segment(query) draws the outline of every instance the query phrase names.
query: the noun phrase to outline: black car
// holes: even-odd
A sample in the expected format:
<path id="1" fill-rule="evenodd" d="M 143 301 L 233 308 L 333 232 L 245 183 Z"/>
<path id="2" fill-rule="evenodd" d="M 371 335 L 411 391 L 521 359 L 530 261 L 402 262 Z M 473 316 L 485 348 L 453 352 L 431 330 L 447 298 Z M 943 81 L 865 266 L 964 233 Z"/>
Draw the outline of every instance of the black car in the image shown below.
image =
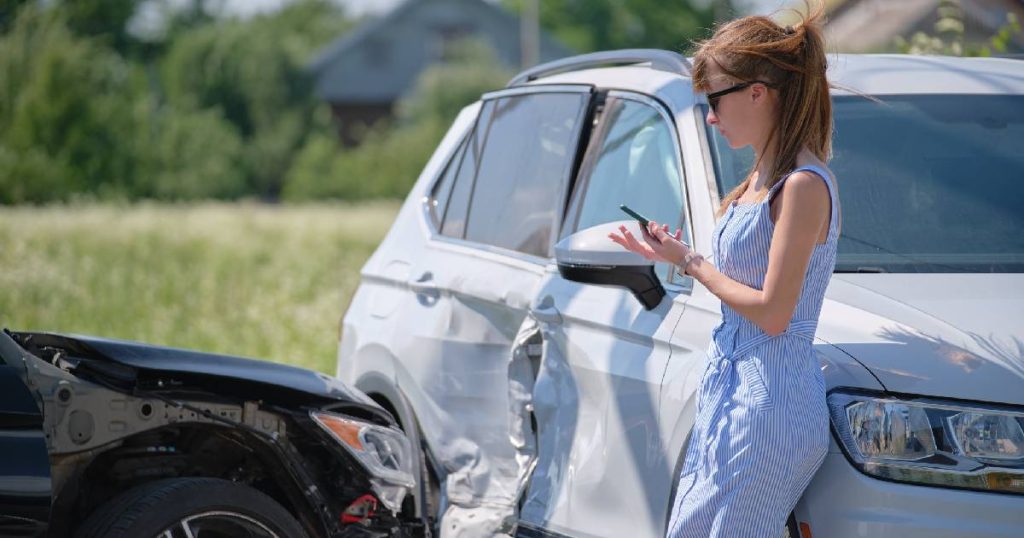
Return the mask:
<path id="1" fill-rule="evenodd" d="M 428 525 L 413 515 L 414 464 L 410 444 L 389 413 L 365 396 L 332 377 L 304 369 L 262 361 L 83 336 L 3 331 L 0 335 L 0 536 L 149 537 L 273 537 L 414 536 L 426 534 Z"/>

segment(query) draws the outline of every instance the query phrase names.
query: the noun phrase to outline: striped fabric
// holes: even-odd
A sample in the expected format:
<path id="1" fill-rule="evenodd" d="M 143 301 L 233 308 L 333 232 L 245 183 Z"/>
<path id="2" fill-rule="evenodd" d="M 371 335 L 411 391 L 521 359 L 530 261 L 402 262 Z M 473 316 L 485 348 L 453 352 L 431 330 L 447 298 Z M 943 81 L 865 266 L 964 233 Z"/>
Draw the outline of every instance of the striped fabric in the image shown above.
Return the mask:
<path id="1" fill-rule="evenodd" d="M 736 537 L 741 538 L 778 538 L 782 534 L 786 519 L 824 458 L 828 447 L 828 417 L 823 376 L 812 352 L 812 342 L 826 289 L 835 264 L 838 234 L 838 200 L 830 174 L 816 166 L 804 166 L 793 171 L 808 170 L 822 177 L 829 188 L 832 208 L 827 240 L 814 248 L 796 310 L 785 333 L 771 337 L 723 303 L 722 321 L 714 330 L 707 365 L 699 391 L 696 420 L 680 477 L 667 535 L 672 538 Z M 764 200 L 754 204 L 732 204 L 714 228 L 714 255 L 718 269 L 726 275 L 755 289 L 763 289 L 774 225 L 770 217 L 769 203 L 788 176 L 771 188 Z"/>

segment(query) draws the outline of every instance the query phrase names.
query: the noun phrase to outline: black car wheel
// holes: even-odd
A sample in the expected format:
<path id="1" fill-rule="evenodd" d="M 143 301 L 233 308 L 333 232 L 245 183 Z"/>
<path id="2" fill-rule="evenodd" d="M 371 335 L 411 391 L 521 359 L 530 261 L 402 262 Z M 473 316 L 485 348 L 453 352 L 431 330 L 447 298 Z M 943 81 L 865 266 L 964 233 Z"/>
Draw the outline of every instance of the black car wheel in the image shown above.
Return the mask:
<path id="1" fill-rule="evenodd" d="M 306 534 L 293 516 L 277 502 L 265 494 L 252 488 L 224 480 L 209 478 L 181 478 L 163 480 L 137 487 L 115 498 L 95 511 L 78 530 L 75 538 L 131 538 L 142 537 L 165 538 L 191 537 L 198 538 L 306 538 Z"/>

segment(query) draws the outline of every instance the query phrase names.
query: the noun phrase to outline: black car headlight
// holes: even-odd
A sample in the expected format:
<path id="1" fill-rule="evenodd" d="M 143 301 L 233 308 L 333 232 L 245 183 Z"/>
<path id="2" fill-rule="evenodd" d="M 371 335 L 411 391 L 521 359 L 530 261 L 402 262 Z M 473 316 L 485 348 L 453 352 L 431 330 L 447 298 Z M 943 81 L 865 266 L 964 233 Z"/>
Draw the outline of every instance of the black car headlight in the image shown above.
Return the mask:
<path id="1" fill-rule="evenodd" d="M 401 430 L 364 422 L 348 417 L 320 411 L 313 411 L 309 413 L 313 420 L 361 463 L 371 475 L 371 484 L 379 499 L 393 510 L 398 510 L 407 491 L 415 485 L 412 464 L 412 453 L 410 441 Z"/>
<path id="2" fill-rule="evenodd" d="M 925 398 L 906 399 L 867 393 L 836 391 L 827 397 L 833 423 L 845 452 L 855 466 L 868 475 L 901 482 L 1024 494 L 1024 410 L 1005 407 L 949 402 Z"/>

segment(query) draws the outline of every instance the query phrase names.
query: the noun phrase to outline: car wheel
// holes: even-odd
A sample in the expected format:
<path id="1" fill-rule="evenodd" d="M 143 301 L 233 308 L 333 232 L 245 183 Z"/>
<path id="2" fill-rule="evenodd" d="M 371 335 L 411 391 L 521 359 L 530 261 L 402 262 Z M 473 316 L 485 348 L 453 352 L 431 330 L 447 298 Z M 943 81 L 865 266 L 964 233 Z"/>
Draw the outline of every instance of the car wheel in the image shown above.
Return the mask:
<path id="1" fill-rule="evenodd" d="M 77 531 L 75 538 L 136 538 L 141 537 L 172 538 L 200 536 L 212 538 L 228 538 L 242 536 L 254 538 L 306 538 L 306 534 L 293 516 L 282 506 L 264 493 L 249 487 L 225 480 L 209 478 L 180 478 L 156 481 L 130 490 L 110 501 L 96 510 Z"/>

